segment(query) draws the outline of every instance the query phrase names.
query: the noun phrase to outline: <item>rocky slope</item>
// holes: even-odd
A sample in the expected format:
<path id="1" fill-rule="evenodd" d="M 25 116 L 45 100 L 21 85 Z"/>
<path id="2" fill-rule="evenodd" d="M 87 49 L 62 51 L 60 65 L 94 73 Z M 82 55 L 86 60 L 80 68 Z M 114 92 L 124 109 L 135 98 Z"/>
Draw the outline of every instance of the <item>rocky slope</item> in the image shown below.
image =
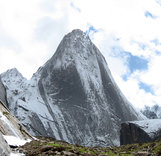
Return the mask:
<path id="1" fill-rule="evenodd" d="M 60 140 L 64 140 L 70 143 L 75 143 L 87 146 L 100 146 L 119 145 L 119 135 L 120 123 L 131 120 L 139 120 L 143 118 L 128 102 L 119 89 L 113 79 L 107 64 L 104 58 L 100 52 L 87 36 L 81 30 L 75 30 L 65 36 L 61 42 L 52 58 L 34 74 L 31 80 L 26 80 L 16 69 L 12 69 L 2 74 L 1 73 L 2 80 L 7 92 L 8 107 L 14 114 L 33 135 L 40 135 L 53 137 Z"/>
<path id="2" fill-rule="evenodd" d="M 8 109 L 7 107 L 8 105 L 6 98 L 6 90 L 1 81 L 1 78 L 0 80 L 0 156 L 7 156 L 11 154 L 12 152 L 11 147 L 16 147 L 24 144 L 28 141 L 30 141 L 33 139 L 30 135 L 26 130 L 22 124 L 14 117 Z"/>
<path id="3" fill-rule="evenodd" d="M 32 140 L 32 138 L 23 126 L 10 112 L 1 101 L 0 103 L 0 155 L 3 156 L 8 156 L 11 152 L 12 151 L 10 147 L 16 147 L 22 145 L 31 140 Z"/>
<path id="4" fill-rule="evenodd" d="M 0 132 L 0 155 L 3 156 L 8 156 L 11 152 L 11 150 L 9 146 L 4 138 Z"/>
<path id="5" fill-rule="evenodd" d="M 38 138 L 41 140 L 35 140 L 31 142 L 26 144 L 18 149 L 22 151 L 28 156 L 32 156 L 39 155 L 44 156 L 48 155 L 65 156 L 160 156 L 161 154 L 161 140 L 157 140 L 157 141 L 151 143 L 133 144 L 124 146 L 116 147 L 108 147 L 104 148 L 98 147 L 90 148 L 92 147 L 85 147 L 77 145 L 70 144 L 60 141 L 54 140 L 50 138 Z"/>

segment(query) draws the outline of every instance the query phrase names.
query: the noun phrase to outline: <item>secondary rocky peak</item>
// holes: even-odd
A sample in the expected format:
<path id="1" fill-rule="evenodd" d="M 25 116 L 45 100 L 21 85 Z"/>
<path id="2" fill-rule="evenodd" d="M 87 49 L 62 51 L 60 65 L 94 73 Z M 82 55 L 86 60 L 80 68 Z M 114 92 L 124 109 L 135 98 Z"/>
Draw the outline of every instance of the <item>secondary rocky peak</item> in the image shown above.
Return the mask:
<path id="1" fill-rule="evenodd" d="M 18 68 L 14 68 L 10 69 L 0 75 L 3 77 L 8 77 L 9 79 L 14 78 L 12 79 L 19 78 L 24 78 L 21 73 L 16 69 Z"/>
<path id="2" fill-rule="evenodd" d="M 6 71 L 6 73 L 7 73 L 18 74 L 16 73 L 21 74 L 18 70 L 17 68 L 13 68 Z"/>

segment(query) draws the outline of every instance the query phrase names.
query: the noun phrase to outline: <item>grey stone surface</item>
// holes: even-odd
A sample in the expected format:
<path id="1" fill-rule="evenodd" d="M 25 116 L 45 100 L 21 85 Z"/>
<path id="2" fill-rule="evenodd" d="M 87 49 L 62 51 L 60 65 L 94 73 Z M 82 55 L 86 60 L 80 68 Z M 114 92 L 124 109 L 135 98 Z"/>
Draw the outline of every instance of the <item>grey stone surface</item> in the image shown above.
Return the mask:
<path id="1" fill-rule="evenodd" d="M 32 139 L 32 138 L 21 123 L 14 117 L 4 105 L 0 102 L 0 156 L 9 156 L 11 151 L 11 150 L 9 146 L 13 145 L 8 142 L 8 144 L 4 138 L 6 136 L 14 137 L 20 139 L 26 140 L 28 139 Z M 14 146 L 19 146 L 15 144 L 18 144 L 16 141 Z"/>
<path id="2" fill-rule="evenodd" d="M 40 93 L 52 116 L 55 121 L 55 117 L 52 108 L 53 105 L 57 105 L 59 107 L 65 122 L 68 123 L 64 128 L 69 130 L 67 136 L 74 136 L 70 139 L 69 137 L 70 142 L 75 143 L 87 145 L 98 145 L 102 146 L 113 145 L 119 140 L 119 133 L 120 123 L 124 121 L 131 120 L 137 120 L 140 118 L 136 112 L 124 97 L 121 92 L 118 88 L 113 79 L 109 70 L 106 62 L 104 58 L 100 52 L 96 47 L 90 40 L 82 31 L 78 30 L 74 30 L 73 32 L 65 36 L 53 57 L 47 62 L 43 68 L 41 77 L 39 81 L 39 87 Z M 57 129 L 61 128 L 58 122 Z M 63 136 L 60 138 L 63 139 Z"/>
<path id="3" fill-rule="evenodd" d="M 32 112 L 30 116 L 29 116 L 31 123 L 29 124 L 30 128 L 31 130 L 32 128 L 32 132 L 33 130 L 36 136 L 48 136 L 48 134 L 45 128 L 44 127 L 44 126 L 39 117 L 36 113 Z"/>
<path id="4" fill-rule="evenodd" d="M 22 124 L 11 114 L 9 110 L 4 107 L 4 106 L 0 101 L 0 133 L 2 133 L 4 135 L 10 136 L 14 136 L 24 140 L 31 139 L 32 139 L 32 138 L 28 132 L 26 130 Z"/>
<path id="5" fill-rule="evenodd" d="M 161 138 L 161 119 L 152 119 L 148 120 L 132 122 L 128 122 L 124 123 L 121 124 L 120 137 L 120 144 L 123 145 L 136 143 L 140 143 L 151 142 Z"/>
<path id="6" fill-rule="evenodd" d="M 7 101 L 6 94 L 6 90 L 1 80 L 1 75 L 0 78 L 0 101 L 4 103 L 2 104 L 5 104 L 7 107 Z"/>
<path id="7" fill-rule="evenodd" d="M 148 118 L 151 119 L 161 119 L 161 106 L 157 105 L 159 104 L 154 104 L 156 105 L 149 107 L 151 106 L 145 106 L 143 110 L 140 111 Z"/>
<path id="8" fill-rule="evenodd" d="M 11 151 L 9 146 L 6 142 L 1 133 L 0 131 L 0 156 L 9 156 Z"/>

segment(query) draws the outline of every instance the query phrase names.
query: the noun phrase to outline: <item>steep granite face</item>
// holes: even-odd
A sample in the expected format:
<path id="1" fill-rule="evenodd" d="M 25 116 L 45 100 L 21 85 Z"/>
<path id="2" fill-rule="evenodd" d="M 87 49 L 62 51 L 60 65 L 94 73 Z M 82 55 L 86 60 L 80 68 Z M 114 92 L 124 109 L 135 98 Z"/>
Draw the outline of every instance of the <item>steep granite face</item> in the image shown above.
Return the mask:
<path id="1" fill-rule="evenodd" d="M 74 31 L 65 36 L 54 55 L 45 65 L 42 70 L 42 74 L 38 84 L 39 86 L 40 93 L 53 119 L 57 121 L 57 118 L 61 118 L 60 122 L 55 125 L 60 135 L 60 139 L 64 139 L 61 133 L 60 134 L 62 126 L 68 138 L 71 142 L 87 145 L 113 145 L 118 144 L 119 131 L 120 123 L 129 120 L 138 120 L 139 118 L 137 113 L 127 101 L 122 94 L 115 83 L 108 68 L 107 64 L 104 58 L 97 48 L 83 32 L 79 30 L 74 30 Z M 60 111 L 54 111 L 58 109 Z"/>
<path id="2" fill-rule="evenodd" d="M 2 74 L 2 80 L 7 90 L 7 98 L 9 103 L 9 107 L 30 132 L 31 134 L 36 135 L 51 136 L 71 143 L 75 143 L 88 146 L 98 146 L 119 145 L 119 136 L 120 124 L 125 121 L 142 119 L 141 115 L 137 113 L 122 94 L 112 78 L 110 71 L 104 58 L 100 52 L 85 33 L 79 30 L 74 30 L 63 38 L 54 55 L 46 64 L 37 71 L 30 80 L 26 80 L 17 70 L 13 69 Z"/>

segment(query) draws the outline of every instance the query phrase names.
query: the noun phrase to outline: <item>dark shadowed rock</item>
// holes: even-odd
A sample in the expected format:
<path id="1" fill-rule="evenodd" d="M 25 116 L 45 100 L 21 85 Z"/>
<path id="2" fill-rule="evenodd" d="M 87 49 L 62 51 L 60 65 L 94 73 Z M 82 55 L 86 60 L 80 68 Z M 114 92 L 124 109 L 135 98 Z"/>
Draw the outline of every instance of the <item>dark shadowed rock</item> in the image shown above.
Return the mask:
<path id="1" fill-rule="evenodd" d="M 1 80 L 1 75 L 0 77 L 0 101 L 7 106 L 7 99 L 6 94 L 6 90 Z"/>
<path id="2" fill-rule="evenodd" d="M 151 142 L 161 138 L 161 119 L 153 119 L 149 120 L 146 120 L 133 122 L 129 122 L 123 123 L 121 124 L 120 139 L 120 144 L 123 145 L 129 144 L 140 143 Z"/>

